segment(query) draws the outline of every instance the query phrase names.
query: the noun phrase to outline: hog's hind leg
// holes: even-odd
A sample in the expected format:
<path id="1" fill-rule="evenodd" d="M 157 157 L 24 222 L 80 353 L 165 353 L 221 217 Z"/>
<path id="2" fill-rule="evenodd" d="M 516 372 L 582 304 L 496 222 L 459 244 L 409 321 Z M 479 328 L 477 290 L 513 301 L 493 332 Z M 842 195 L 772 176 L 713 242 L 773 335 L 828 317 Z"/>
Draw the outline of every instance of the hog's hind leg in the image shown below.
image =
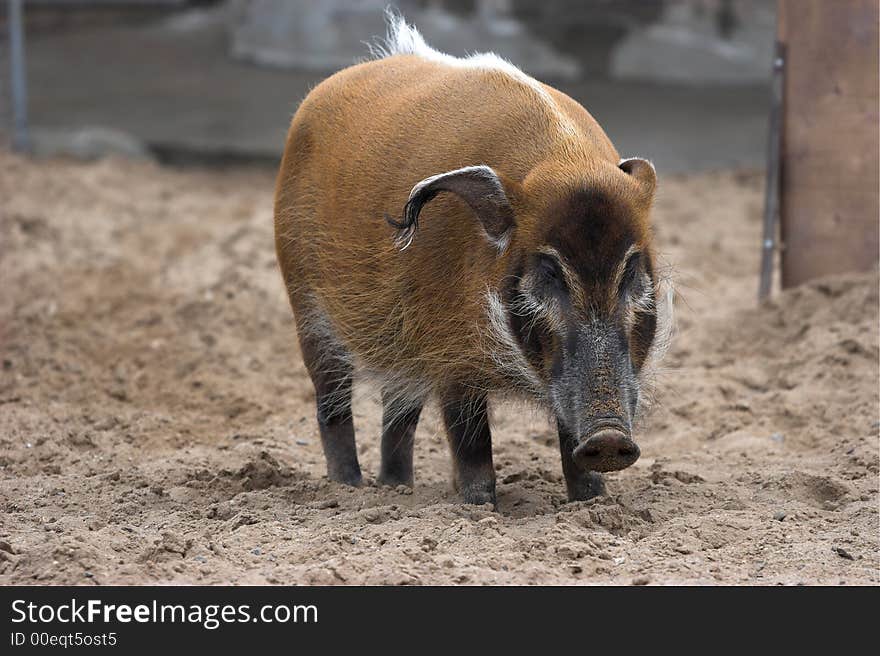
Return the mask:
<path id="1" fill-rule="evenodd" d="M 394 486 L 400 485 L 413 486 L 413 458 L 414 436 L 423 404 L 421 400 L 414 400 L 400 397 L 385 389 L 382 396 L 383 402 L 383 414 L 381 448 L 381 465 L 378 483 Z"/>
<path id="2" fill-rule="evenodd" d="M 350 357 L 343 346 L 325 334 L 303 329 L 303 325 L 298 321 L 299 339 L 304 360 L 315 389 L 318 422 L 321 440 L 327 466 L 327 474 L 331 480 L 358 487 L 363 480 L 357 454 L 351 405 L 353 368 Z"/>

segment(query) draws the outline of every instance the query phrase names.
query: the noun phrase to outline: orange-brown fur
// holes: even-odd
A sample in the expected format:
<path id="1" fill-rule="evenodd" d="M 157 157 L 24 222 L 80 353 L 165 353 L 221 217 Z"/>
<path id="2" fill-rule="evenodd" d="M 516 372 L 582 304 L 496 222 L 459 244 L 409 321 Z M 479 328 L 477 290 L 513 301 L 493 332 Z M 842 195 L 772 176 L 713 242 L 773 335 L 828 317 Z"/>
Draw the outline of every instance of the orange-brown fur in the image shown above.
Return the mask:
<path id="1" fill-rule="evenodd" d="M 580 189 L 597 189 L 622 207 L 640 248 L 650 253 L 649 209 L 654 185 L 620 170 L 618 153 L 594 118 L 574 100 L 551 87 L 543 86 L 552 102 L 528 85 L 498 70 L 449 66 L 412 55 L 397 55 L 347 68 L 318 85 L 302 103 L 291 124 L 276 189 L 275 216 L 277 254 L 300 331 L 315 330 L 325 339 L 337 338 L 361 365 L 401 387 L 428 391 L 463 382 L 483 391 L 513 391 L 519 386 L 499 365 L 493 329 L 486 308 L 486 290 L 500 290 L 511 259 L 541 249 L 549 224 L 561 218 L 553 213 Z M 424 208 L 413 245 L 402 252 L 394 245 L 394 231 L 382 216 L 399 215 L 414 184 L 430 175 L 479 163 L 491 166 L 501 177 L 517 218 L 510 245 L 500 254 L 488 240 L 467 206 L 453 194 L 442 194 Z"/>

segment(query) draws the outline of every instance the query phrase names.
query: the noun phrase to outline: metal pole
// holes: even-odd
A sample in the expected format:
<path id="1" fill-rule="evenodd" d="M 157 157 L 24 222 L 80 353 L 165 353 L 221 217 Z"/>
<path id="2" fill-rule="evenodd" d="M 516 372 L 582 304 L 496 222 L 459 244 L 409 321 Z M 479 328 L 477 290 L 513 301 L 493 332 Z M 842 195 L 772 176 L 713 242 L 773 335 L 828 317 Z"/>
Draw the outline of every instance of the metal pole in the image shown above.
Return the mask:
<path id="1" fill-rule="evenodd" d="M 781 145 L 782 113 L 785 59 L 785 44 L 777 40 L 774 59 L 772 87 L 772 95 L 770 116 L 765 196 L 765 207 L 759 292 L 758 297 L 760 302 L 768 297 L 771 289 L 773 266 L 773 256 L 776 249 L 776 225 L 779 212 L 779 196 L 781 159 L 780 155 Z"/>
<path id="2" fill-rule="evenodd" d="M 27 91 L 25 65 L 25 41 L 23 25 L 23 0 L 9 0 L 8 5 L 10 73 L 10 86 L 12 102 L 13 120 L 13 137 L 12 141 L 13 149 L 20 152 L 28 152 L 30 148 L 27 117 Z"/>

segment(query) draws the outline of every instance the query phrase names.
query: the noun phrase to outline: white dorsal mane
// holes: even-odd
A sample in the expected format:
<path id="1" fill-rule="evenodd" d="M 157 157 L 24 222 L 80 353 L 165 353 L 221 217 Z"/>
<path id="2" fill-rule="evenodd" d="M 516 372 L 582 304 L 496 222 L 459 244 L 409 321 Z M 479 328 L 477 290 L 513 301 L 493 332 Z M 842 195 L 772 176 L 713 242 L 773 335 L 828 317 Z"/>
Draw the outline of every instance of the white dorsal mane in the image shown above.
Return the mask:
<path id="1" fill-rule="evenodd" d="M 432 61 L 454 67 L 493 70 L 502 72 L 530 87 L 555 108 L 555 104 L 550 96 L 539 82 L 508 61 L 493 53 L 474 53 L 466 57 L 457 57 L 438 51 L 428 45 L 416 27 L 408 24 L 403 16 L 393 11 L 386 11 L 387 32 L 385 38 L 368 45 L 371 53 L 375 58 L 383 58 L 398 55 L 413 55 Z"/>

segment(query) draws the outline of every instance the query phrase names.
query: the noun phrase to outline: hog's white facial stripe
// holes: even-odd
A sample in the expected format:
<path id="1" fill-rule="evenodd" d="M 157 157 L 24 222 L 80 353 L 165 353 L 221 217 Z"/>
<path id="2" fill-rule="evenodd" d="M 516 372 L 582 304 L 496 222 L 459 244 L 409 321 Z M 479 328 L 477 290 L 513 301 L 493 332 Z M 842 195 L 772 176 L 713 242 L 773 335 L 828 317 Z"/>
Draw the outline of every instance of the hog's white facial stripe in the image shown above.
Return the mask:
<path id="1" fill-rule="evenodd" d="M 620 287 L 624 273 L 631 257 L 638 252 L 636 245 L 631 245 L 621 259 L 616 270 L 614 280 L 614 284 L 610 292 L 616 295 Z"/>
<path id="2" fill-rule="evenodd" d="M 524 334 L 529 335 L 541 320 L 558 334 L 562 334 L 564 328 L 561 321 L 561 312 L 557 302 L 553 299 L 549 300 L 537 297 L 530 289 L 530 284 L 527 279 L 520 287 L 521 294 L 517 298 L 509 307 L 511 313 L 519 317 L 527 320 L 523 327 Z"/>
<path id="3" fill-rule="evenodd" d="M 630 306 L 634 312 L 649 313 L 655 311 L 655 296 L 652 287 L 652 282 L 649 276 L 645 272 L 641 276 L 641 282 L 640 286 L 642 290 L 641 294 L 637 296 L 630 296 L 629 299 Z"/>
<path id="4" fill-rule="evenodd" d="M 484 297 L 485 301 L 486 315 L 488 319 L 490 343 L 487 351 L 500 372 L 506 376 L 515 380 L 522 381 L 522 386 L 540 398 L 544 396 L 543 385 L 532 369 L 510 327 L 505 306 L 498 292 L 487 287 Z"/>

